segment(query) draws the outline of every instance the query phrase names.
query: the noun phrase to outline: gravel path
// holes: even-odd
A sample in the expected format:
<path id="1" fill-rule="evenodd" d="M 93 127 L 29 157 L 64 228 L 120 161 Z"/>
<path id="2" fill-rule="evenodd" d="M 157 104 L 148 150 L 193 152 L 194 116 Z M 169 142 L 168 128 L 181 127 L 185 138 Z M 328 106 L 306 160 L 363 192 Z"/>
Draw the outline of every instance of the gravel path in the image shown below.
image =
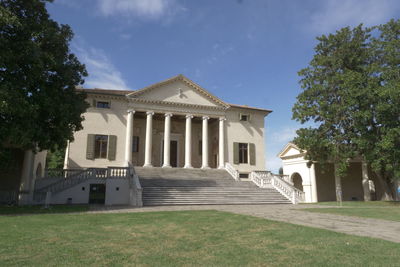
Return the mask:
<path id="1" fill-rule="evenodd" d="M 139 208 L 117 207 L 95 207 L 92 213 L 142 212 L 163 211 L 198 210 L 214 210 L 225 211 L 240 214 L 249 215 L 266 219 L 319 228 L 354 235 L 378 238 L 398 243 L 400 243 L 400 222 L 366 218 L 328 214 L 309 212 L 300 210 L 311 206 L 297 205 L 215 205 L 193 206 L 170 206 L 148 207 Z M 317 208 L 321 206 L 313 205 L 312 207 Z M 327 209 L 327 206 L 322 207 Z"/>

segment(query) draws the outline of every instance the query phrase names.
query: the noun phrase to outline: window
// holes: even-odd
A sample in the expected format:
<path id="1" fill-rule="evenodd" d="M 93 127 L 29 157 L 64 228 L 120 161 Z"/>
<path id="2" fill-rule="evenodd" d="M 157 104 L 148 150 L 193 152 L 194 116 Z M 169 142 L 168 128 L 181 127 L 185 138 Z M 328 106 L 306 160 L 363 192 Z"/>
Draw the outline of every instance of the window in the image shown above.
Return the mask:
<path id="1" fill-rule="evenodd" d="M 249 174 L 247 173 L 239 173 L 239 178 L 249 178 Z"/>
<path id="2" fill-rule="evenodd" d="M 110 102 L 104 101 L 96 101 L 96 107 L 99 108 L 108 108 L 106 109 L 110 108 Z"/>
<path id="3" fill-rule="evenodd" d="M 108 137 L 107 135 L 106 135 L 95 135 L 95 158 L 107 158 Z"/>
<path id="4" fill-rule="evenodd" d="M 139 152 L 139 136 L 133 136 L 132 145 L 132 152 Z"/>
<path id="5" fill-rule="evenodd" d="M 240 114 L 240 121 L 249 121 L 249 115 L 247 114 Z"/>
<path id="6" fill-rule="evenodd" d="M 239 143 L 239 163 L 248 163 L 248 144 L 246 143 Z"/>

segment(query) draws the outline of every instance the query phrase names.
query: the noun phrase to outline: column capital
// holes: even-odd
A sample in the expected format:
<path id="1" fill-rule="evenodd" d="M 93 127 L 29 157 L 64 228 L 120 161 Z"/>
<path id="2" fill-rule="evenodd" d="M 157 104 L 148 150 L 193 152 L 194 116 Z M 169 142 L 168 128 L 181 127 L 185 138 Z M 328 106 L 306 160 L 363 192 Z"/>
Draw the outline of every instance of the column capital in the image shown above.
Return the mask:
<path id="1" fill-rule="evenodd" d="M 174 115 L 171 113 L 165 113 L 164 116 L 167 117 L 171 117 Z"/>
<path id="2" fill-rule="evenodd" d="M 127 112 L 128 113 L 136 114 L 135 113 L 136 111 L 132 109 L 128 109 Z"/>
<path id="3" fill-rule="evenodd" d="M 193 119 L 194 116 L 190 114 L 187 114 L 186 117 L 187 118 Z"/>
<path id="4" fill-rule="evenodd" d="M 149 115 L 153 116 L 154 115 L 154 111 L 147 111 L 146 114 Z"/>
<path id="5" fill-rule="evenodd" d="M 209 120 L 211 118 L 207 116 L 203 116 L 202 119 L 205 120 Z"/>
<path id="6" fill-rule="evenodd" d="M 219 121 L 226 121 L 226 117 L 219 117 Z"/>

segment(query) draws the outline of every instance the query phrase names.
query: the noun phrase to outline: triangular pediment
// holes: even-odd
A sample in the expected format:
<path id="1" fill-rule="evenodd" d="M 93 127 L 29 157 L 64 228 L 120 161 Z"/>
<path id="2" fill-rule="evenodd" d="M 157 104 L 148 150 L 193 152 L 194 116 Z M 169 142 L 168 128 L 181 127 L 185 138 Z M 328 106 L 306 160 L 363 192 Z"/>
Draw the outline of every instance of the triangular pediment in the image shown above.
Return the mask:
<path id="1" fill-rule="evenodd" d="M 189 79 L 182 75 L 179 75 L 169 79 L 144 88 L 129 94 L 128 95 L 129 98 L 134 99 L 158 102 L 162 102 L 186 104 L 215 107 L 221 107 L 226 108 L 230 106 L 210 93 Z"/>
<path id="2" fill-rule="evenodd" d="M 278 157 L 282 158 L 289 157 L 297 156 L 301 156 L 305 155 L 306 151 L 303 151 L 294 144 L 292 143 L 288 143 L 282 150 L 278 155 Z"/>

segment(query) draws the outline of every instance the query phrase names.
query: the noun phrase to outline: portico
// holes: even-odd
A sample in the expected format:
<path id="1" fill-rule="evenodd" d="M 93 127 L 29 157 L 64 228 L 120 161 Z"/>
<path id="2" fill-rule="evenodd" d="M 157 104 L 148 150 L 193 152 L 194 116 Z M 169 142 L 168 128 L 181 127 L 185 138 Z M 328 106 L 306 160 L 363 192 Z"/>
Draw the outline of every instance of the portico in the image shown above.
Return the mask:
<path id="1" fill-rule="evenodd" d="M 153 166 L 167 168 L 175 167 L 194 168 L 223 168 L 225 164 L 225 157 L 224 153 L 225 117 L 216 114 L 214 115 L 174 113 L 170 111 L 161 112 L 128 109 L 127 116 L 125 146 L 125 166 L 132 164 L 138 166 L 149 167 Z M 144 144 L 144 148 L 137 151 L 132 150 L 134 137 L 139 141 L 139 148 L 141 143 Z M 171 165 L 171 156 L 175 159 L 173 165 Z M 210 143 L 210 138 L 217 142 Z M 210 155 L 213 160 L 210 162 Z M 139 152 L 143 150 L 144 154 Z M 144 138 L 144 142 L 140 140 Z M 171 143 L 173 147 L 171 151 Z M 143 161 L 143 165 L 139 164 Z M 172 141 L 171 136 L 174 137 Z"/>

